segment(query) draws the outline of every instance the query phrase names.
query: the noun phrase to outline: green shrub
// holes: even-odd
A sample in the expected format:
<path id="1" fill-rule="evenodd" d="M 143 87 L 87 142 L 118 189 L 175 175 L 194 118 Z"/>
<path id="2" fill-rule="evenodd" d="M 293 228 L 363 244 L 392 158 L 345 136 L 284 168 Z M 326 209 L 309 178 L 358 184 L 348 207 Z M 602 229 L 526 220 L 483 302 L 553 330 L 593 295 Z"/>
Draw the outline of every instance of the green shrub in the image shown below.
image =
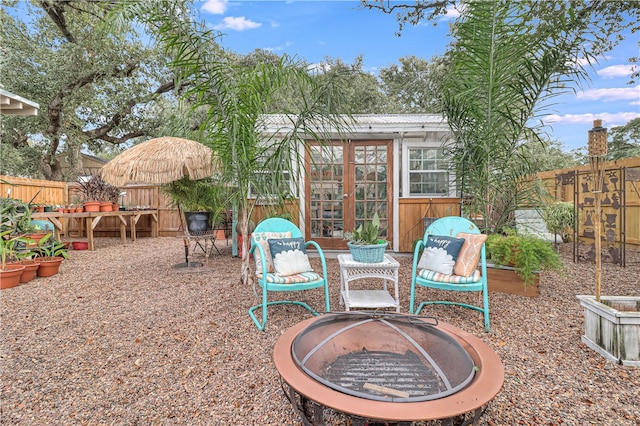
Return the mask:
<path id="1" fill-rule="evenodd" d="M 563 266 L 559 255 L 553 248 L 552 244 L 533 236 L 519 235 L 512 231 L 505 235 L 497 234 L 489 235 L 486 243 L 487 257 L 494 263 L 498 265 L 509 266 L 513 266 L 516 272 L 523 280 L 525 285 L 529 285 L 533 284 L 535 277 L 535 273 L 544 269 L 559 269 Z"/>
<path id="2" fill-rule="evenodd" d="M 573 203 L 565 202 L 556 202 L 543 207 L 541 214 L 549 232 L 556 234 L 561 235 L 563 242 L 569 242 L 569 236 L 572 232 L 574 227 L 574 208 Z"/>

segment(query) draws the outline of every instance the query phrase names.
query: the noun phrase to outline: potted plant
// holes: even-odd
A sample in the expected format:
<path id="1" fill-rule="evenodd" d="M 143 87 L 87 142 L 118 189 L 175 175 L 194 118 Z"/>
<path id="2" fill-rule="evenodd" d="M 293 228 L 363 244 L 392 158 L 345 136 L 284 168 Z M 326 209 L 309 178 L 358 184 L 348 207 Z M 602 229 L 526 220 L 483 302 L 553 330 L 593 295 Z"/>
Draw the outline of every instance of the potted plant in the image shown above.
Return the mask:
<path id="1" fill-rule="evenodd" d="M 169 197 L 171 205 L 179 208 L 184 215 L 188 232 L 200 233 L 212 229 L 211 224 L 223 220 L 227 209 L 227 188 L 216 185 L 209 179 L 195 180 L 190 180 L 187 176 L 185 178 L 172 182 L 162 188 L 164 193 Z"/>
<path id="2" fill-rule="evenodd" d="M 75 205 L 75 208 L 73 212 L 80 213 L 84 211 L 83 204 L 83 200 L 81 196 L 77 194 L 72 197 L 73 204 Z"/>
<path id="3" fill-rule="evenodd" d="M 10 235 L 10 231 L 6 231 L 0 232 L 0 250 L 1 258 L 0 281 L 0 288 L 2 289 L 14 287 L 19 284 L 21 276 L 26 266 L 16 263 L 17 258 L 16 251 L 17 243 L 25 238 L 19 235 Z"/>
<path id="4" fill-rule="evenodd" d="M 381 239 L 380 219 L 376 212 L 371 221 L 362 224 L 354 230 L 345 232 L 343 238 L 348 241 L 347 245 L 355 261 L 366 263 L 377 263 L 383 261 L 388 241 Z"/>
<path id="5" fill-rule="evenodd" d="M 28 241 L 24 235 L 23 228 L 26 228 L 30 223 L 30 210 L 26 204 L 19 200 L 8 198 L 2 198 L 0 205 L 0 288 L 10 288 L 19 284 L 20 279 L 25 267 L 15 262 L 19 259 L 19 252 L 20 243 L 24 243 Z"/>
<path id="6" fill-rule="evenodd" d="M 489 235 L 486 242 L 487 258 L 496 265 L 504 267 L 512 267 L 517 275 L 523 280 L 524 287 L 534 284 L 538 272 L 544 269 L 558 269 L 562 267 L 562 263 L 559 255 L 553 248 L 552 244 L 534 236 L 517 234 L 514 230 L 507 229 L 504 234 L 493 234 Z"/>
<path id="7" fill-rule="evenodd" d="M 66 245 L 52 237 L 52 234 L 49 234 L 39 242 L 37 248 L 33 250 L 35 256 L 34 260 L 40 264 L 37 273 L 38 277 L 45 277 L 55 275 L 58 271 L 62 261 L 68 258 L 68 253 Z"/>
<path id="8" fill-rule="evenodd" d="M 112 211 L 119 211 L 120 208 L 119 201 L 120 194 L 121 192 L 119 188 L 111 184 L 107 184 L 105 191 L 105 196 L 106 200 L 112 204 Z"/>
<path id="9" fill-rule="evenodd" d="M 108 183 L 99 175 L 93 175 L 89 178 L 80 182 L 81 188 L 80 192 L 84 198 L 84 210 L 88 212 L 105 211 L 112 211 L 113 202 L 113 195 L 116 194 L 115 199 L 115 203 L 117 203 L 120 191 L 117 187 Z"/>
<path id="10" fill-rule="evenodd" d="M 555 202 L 545 206 L 542 210 L 542 217 L 549 231 L 550 232 L 556 235 L 561 235 L 562 239 L 562 242 L 568 242 L 570 233 L 573 232 L 575 216 L 573 203 L 565 202 Z M 555 241 L 557 249 L 559 250 L 558 241 Z"/>

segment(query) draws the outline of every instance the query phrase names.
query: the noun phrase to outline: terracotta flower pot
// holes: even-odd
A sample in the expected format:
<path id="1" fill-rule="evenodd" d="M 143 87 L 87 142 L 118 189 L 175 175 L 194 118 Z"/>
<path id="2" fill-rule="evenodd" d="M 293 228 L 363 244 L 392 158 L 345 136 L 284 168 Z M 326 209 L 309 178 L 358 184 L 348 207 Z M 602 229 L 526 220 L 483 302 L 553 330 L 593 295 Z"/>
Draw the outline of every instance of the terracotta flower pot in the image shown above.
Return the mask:
<path id="1" fill-rule="evenodd" d="M 35 233 L 30 233 L 25 235 L 25 238 L 26 237 L 34 241 L 34 242 L 26 244 L 26 247 L 29 248 L 37 247 L 39 242 L 46 236 L 50 233 L 41 232 L 37 232 Z"/>
<path id="2" fill-rule="evenodd" d="M 43 257 L 41 258 L 37 258 L 35 259 L 40 265 L 37 271 L 37 275 L 40 277 L 46 277 L 54 275 L 58 273 L 61 263 L 64 258 L 60 257 Z"/>
<path id="3" fill-rule="evenodd" d="M 112 211 L 112 203 L 108 202 L 103 202 L 101 203 L 100 204 L 100 212 L 108 212 Z"/>
<path id="4" fill-rule="evenodd" d="M 16 264 L 7 264 L 5 269 L 0 271 L 0 289 L 4 289 L 11 288 L 16 286 L 20 283 L 20 279 L 22 274 L 25 267 L 24 265 Z"/>
<path id="5" fill-rule="evenodd" d="M 97 201 L 88 201 L 83 204 L 85 212 L 99 212 L 101 203 Z"/>
<path id="6" fill-rule="evenodd" d="M 88 242 L 80 241 L 74 241 L 72 244 L 74 250 L 87 250 L 88 248 Z"/>
<path id="7" fill-rule="evenodd" d="M 22 260 L 20 264 L 26 266 L 22 273 L 20 279 L 20 283 L 26 283 L 30 281 L 36 277 L 37 271 L 41 265 L 33 260 Z"/>

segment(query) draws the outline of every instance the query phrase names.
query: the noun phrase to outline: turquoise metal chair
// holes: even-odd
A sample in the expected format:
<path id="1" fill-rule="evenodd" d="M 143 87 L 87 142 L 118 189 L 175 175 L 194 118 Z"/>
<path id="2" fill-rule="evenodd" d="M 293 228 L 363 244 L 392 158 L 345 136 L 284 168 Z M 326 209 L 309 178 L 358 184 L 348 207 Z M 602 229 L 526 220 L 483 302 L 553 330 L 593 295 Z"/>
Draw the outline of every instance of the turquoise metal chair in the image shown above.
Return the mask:
<path id="1" fill-rule="evenodd" d="M 255 282 L 262 288 L 261 303 L 250 308 L 248 313 L 260 331 L 266 328 L 268 306 L 284 304 L 291 304 L 300 306 L 311 312 L 315 316 L 319 316 L 318 312 L 302 301 L 286 300 L 268 301 L 268 292 L 285 292 L 302 291 L 320 288 L 324 288 L 325 311 L 330 312 L 329 290 L 325 257 L 321 248 L 315 241 L 305 241 L 305 249 L 311 246 L 316 249 L 322 265 L 322 271 L 314 274 L 299 274 L 303 276 L 295 276 L 294 282 L 288 283 L 269 282 L 278 279 L 273 273 L 256 274 L 254 285 L 254 292 L 258 298 Z M 303 237 L 302 232 L 293 222 L 280 218 L 270 218 L 258 223 L 252 235 L 259 235 L 264 232 L 275 233 L 291 232 L 291 238 Z M 253 236 L 251 240 L 250 255 L 259 252 L 263 271 L 267 271 L 267 263 L 262 245 L 256 243 Z M 262 319 L 260 322 L 254 312 L 262 308 Z M 312 275 L 307 278 L 303 275 Z"/>
<path id="2" fill-rule="evenodd" d="M 439 235 L 455 237 L 461 232 L 476 234 L 480 234 L 480 230 L 470 221 L 461 217 L 446 217 L 437 220 L 426 229 L 424 237 L 416 245 L 413 258 L 409 313 L 414 313 L 415 296 L 416 286 L 421 286 L 436 289 L 452 291 L 473 292 L 482 292 L 482 307 L 454 301 L 424 301 L 420 303 L 415 313 L 419 314 L 423 307 L 430 304 L 454 305 L 475 310 L 483 313 L 485 330 L 490 332 L 489 306 L 487 280 L 485 243 L 482 244 L 479 262 L 481 270 L 480 276 L 477 280 L 473 277 L 456 277 L 460 282 L 437 281 L 422 277 L 418 268 L 419 256 L 427 241 L 428 235 Z"/>

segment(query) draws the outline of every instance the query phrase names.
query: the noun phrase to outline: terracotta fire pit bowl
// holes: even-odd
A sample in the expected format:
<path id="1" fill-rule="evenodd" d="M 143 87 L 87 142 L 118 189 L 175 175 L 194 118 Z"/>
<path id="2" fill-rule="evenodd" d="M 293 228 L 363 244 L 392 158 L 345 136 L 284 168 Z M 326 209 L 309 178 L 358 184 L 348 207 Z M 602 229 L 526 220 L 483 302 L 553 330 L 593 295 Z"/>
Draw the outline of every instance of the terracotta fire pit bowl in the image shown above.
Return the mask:
<path id="1" fill-rule="evenodd" d="M 503 385 L 504 369 L 498 356 L 489 346 L 476 337 L 460 329 L 432 318 L 410 315 L 367 312 L 344 312 L 327 314 L 304 321 L 290 328 L 275 343 L 273 355 L 274 363 L 283 381 L 288 387 L 287 396 L 305 424 L 323 424 L 323 409 L 327 407 L 355 418 L 399 422 L 450 419 L 471 416 L 468 424 L 477 422 L 482 413 L 482 408 L 495 397 Z M 309 400 L 316 409 L 307 410 Z"/>

